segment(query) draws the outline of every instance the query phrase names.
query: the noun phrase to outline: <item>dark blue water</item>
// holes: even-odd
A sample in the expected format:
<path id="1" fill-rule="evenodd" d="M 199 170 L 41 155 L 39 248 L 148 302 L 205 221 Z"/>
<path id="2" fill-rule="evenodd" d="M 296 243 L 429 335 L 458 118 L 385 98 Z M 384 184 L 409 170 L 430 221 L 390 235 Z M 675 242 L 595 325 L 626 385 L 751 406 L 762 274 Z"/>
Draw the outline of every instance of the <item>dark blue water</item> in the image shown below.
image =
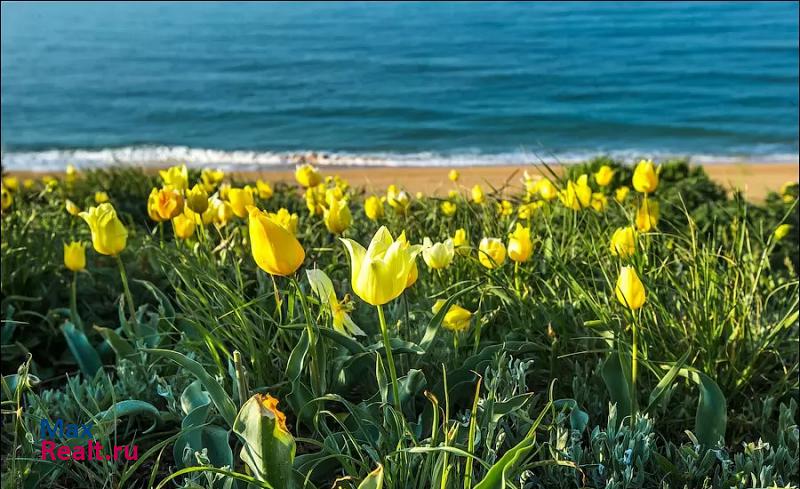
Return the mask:
<path id="1" fill-rule="evenodd" d="M 286 153 L 309 150 L 334 152 L 344 163 L 494 162 L 553 155 L 567 159 L 600 152 L 649 155 L 680 154 L 751 158 L 798 158 L 798 3 L 484 4 L 220 4 L 17 4 L 2 2 L 2 137 L 5 166 L 62 165 L 68 160 L 97 164 L 109 159 L 130 160 L 184 158 L 196 163 L 214 162 L 268 164 L 282 161 Z"/>

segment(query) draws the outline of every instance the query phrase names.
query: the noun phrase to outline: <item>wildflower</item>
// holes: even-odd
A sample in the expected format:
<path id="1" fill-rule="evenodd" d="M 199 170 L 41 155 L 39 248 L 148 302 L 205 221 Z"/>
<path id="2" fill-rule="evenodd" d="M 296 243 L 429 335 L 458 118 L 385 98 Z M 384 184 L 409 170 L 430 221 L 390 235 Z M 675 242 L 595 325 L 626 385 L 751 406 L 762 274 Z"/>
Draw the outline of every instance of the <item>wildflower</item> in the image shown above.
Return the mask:
<path id="1" fill-rule="evenodd" d="M 605 210 L 607 206 L 608 200 L 604 194 L 599 192 L 592 193 L 591 201 L 591 205 L 594 210 L 601 212 Z"/>
<path id="2" fill-rule="evenodd" d="M 298 221 L 298 215 L 295 213 L 291 213 L 285 208 L 281 208 L 275 213 L 268 213 L 269 218 L 294 235 L 297 235 Z"/>
<path id="3" fill-rule="evenodd" d="M 1 194 L 0 201 L 0 208 L 4 211 L 13 205 L 13 196 L 11 192 L 3 185 L 0 189 Z"/>
<path id="4" fill-rule="evenodd" d="M 77 272 L 85 269 L 86 263 L 85 248 L 82 242 L 72 242 L 64 245 L 64 263 L 66 268 L 74 272 Z"/>
<path id="5" fill-rule="evenodd" d="M 76 180 L 77 176 L 77 170 L 75 166 L 71 164 L 68 164 L 65 171 L 65 179 L 67 183 L 72 183 Z"/>
<path id="6" fill-rule="evenodd" d="M 175 235 L 176 236 L 181 239 L 187 239 L 193 235 L 196 227 L 195 218 L 196 214 L 189 215 L 182 213 L 172 219 L 173 227 Z"/>
<path id="7" fill-rule="evenodd" d="M 75 203 L 68 199 L 65 202 L 65 207 L 68 213 L 73 216 L 78 216 L 81 210 Z"/>
<path id="8" fill-rule="evenodd" d="M 300 185 L 306 188 L 315 187 L 322 182 L 322 176 L 316 168 L 309 164 L 305 164 L 298 167 L 295 172 L 295 178 Z"/>
<path id="9" fill-rule="evenodd" d="M 213 217 L 213 221 L 219 226 L 225 226 L 234 216 L 233 210 L 231 206 L 228 202 L 215 197 L 215 198 L 210 199 L 208 212 L 210 211 Z"/>
<path id="10" fill-rule="evenodd" d="M 442 326 L 447 329 L 453 332 L 461 332 L 467 330 L 469 327 L 472 316 L 471 312 L 458 305 L 454 304 L 453 303 L 447 311 L 442 321 Z M 446 301 L 442 299 L 438 299 L 432 308 L 433 314 L 438 314 L 441 309 L 444 305 Z"/>
<path id="11" fill-rule="evenodd" d="M 484 237 L 479 244 L 479 261 L 485 268 L 492 269 L 499 267 L 504 263 L 506 256 L 506 249 L 502 241 L 496 238 L 488 238 Z"/>
<path id="12" fill-rule="evenodd" d="M 619 203 L 624 203 L 629 193 L 630 189 L 630 188 L 626 186 L 622 186 L 618 188 L 617 188 L 615 192 L 615 200 Z"/>
<path id="13" fill-rule="evenodd" d="M 454 202 L 448 201 L 444 201 L 439 205 L 443 215 L 449 217 L 453 216 L 457 210 L 457 206 Z"/>
<path id="14" fill-rule="evenodd" d="M 642 232 L 647 232 L 656 227 L 660 216 L 660 208 L 658 202 L 649 199 L 645 199 L 642 204 L 642 205 L 637 211 L 635 221 L 637 229 Z"/>
<path id="15" fill-rule="evenodd" d="M 19 190 L 19 181 L 17 177 L 11 176 L 2 178 L 2 184 L 7 190 L 15 192 Z"/>
<path id="16" fill-rule="evenodd" d="M 253 193 L 249 187 L 243 188 L 231 188 L 228 192 L 227 199 L 235 215 L 240 218 L 245 218 L 248 214 L 247 207 L 254 205 Z"/>
<path id="17" fill-rule="evenodd" d="M 545 202 L 541 200 L 536 201 L 521 205 L 518 208 L 518 215 L 519 219 L 526 220 L 530 219 L 534 213 L 543 207 Z"/>
<path id="18" fill-rule="evenodd" d="M 205 168 L 201 172 L 201 179 L 203 186 L 207 192 L 212 192 L 222 181 L 224 177 L 224 173 L 222 170 Z"/>
<path id="19" fill-rule="evenodd" d="M 588 184 L 588 175 L 585 174 L 580 176 L 576 182 L 570 181 L 567 184 L 567 188 L 559 193 L 559 197 L 563 204 L 567 207 L 574 210 L 580 210 L 589 207 L 591 203 L 592 193 L 591 187 Z"/>
<path id="20" fill-rule="evenodd" d="M 184 208 L 184 201 L 180 192 L 171 187 L 165 187 L 161 189 L 153 188 L 148 198 L 147 205 L 149 218 L 157 222 L 163 222 L 171 219 L 182 213 Z"/>
<path id="21" fill-rule="evenodd" d="M 321 303 L 328 308 L 332 316 L 334 329 L 340 333 L 349 336 L 358 335 L 362 336 L 366 334 L 353 322 L 348 313 L 353 308 L 346 299 L 341 302 L 337 298 L 331 279 L 321 270 L 315 269 L 306 271 L 312 289 L 319 298 Z"/>
<path id="22" fill-rule="evenodd" d="M 405 214 L 410 204 L 410 199 L 408 195 L 405 191 L 399 191 L 395 185 L 390 185 L 387 191 L 386 199 L 390 206 L 396 211 L 401 214 Z"/>
<path id="23" fill-rule="evenodd" d="M 119 219 L 113 206 L 109 203 L 104 203 L 96 207 L 90 207 L 88 211 L 80 212 L 80 217 L 84 219 L 90 227 L 92 238 L 93 247 L 99 253 L 105 255 L 115 256 L 125 249 L 127 240 L 128 233 L 125 227 Z"/>
<path id="24" fill-rule="evenodd" d="M 615 289 L 616 297 L 621 304 L 633 310 L 641 308 L 645 304 L 646 296 L 645 289 L 634 268 L 629 266 L 625 266 L 621 268 Z"/>
<path id="25" fill-rule="evenodd" d="M 628 257 L 634 254 L 636 250 L 636 230 L 630 226 L 628 227 L 620 228 L 616 229 L 612 236 L 610 244 L 610 251 L 612 255 L 622 258 Z"/>
<path id="26" fill-rule="evenodd" d="M 32 179 L 28 178 L 23 181 L 23 187 L 26 189 L 31 189 L 35 185 L 35 181 Z"/>
<path id="27" fill-rule="evenodd" d="M 792 226 L 788 224 L 781 224 L 775 229 L 774 234 L 775 241 L 779 241 L 786 237 L 792 230 Z"/>
<path id="28" fill-rule="evenodd" d="M 418 269 L 416 260 L 416 256 L 415 258 L 410 271 L 408 277 L 405 288 L 409 288 L 416 282 L 418 278 Z M 407 250 L 410 245 L 405 235 L 405 230 L 398 236 L 397 241 L 401 243 L 401 247 Z"/>
<path id="29" fill-rule="evenodd" d="M 524 227 L 518 222 L 514 231 L 509 235 L 508 252 L 508 257 L 515 262 L 524 262 L 528 260 L 532 252 L 533 245 L 530 236 L 530 227 Z"/>
<path id="30" fill-rule="evenodd" d="M 650 160 L 642 160 L 637 165 L 634 171 L 632 182 L 635 190 L 641 193 L 652 193 L 657 189 L 659 182 L 659 178 L 653 162 Z"/>
<path id="31" fill-rule="evenodd" d="M 373 195 L 365 200 L 364 204 L 364 208 L 366 216 L 372 221 L 376 221 L 384 217 L 384 210 L 383 199 L 377 196 Z"/>
<path id="32" fill-rule="evenodd" d="M 460 176 L 460 174 L 457 170 L 453 169 L 451 169 L 448 174 L 448 178 L 453 182 L 457 182 Z"/>
<path id="33" fill-rule="evenodd" d="M 249 217 L 249 232 L 252 254 L 258 266 L 263 270 L 271 275 L 286 276 L 293 274 L 305 260 L 305 253 L 303 248 L 296 238 L 291 230 L 287 229 L 274 220 L 267 214 L 251 205 L 248 209 Z"/>
<path id="34" fill-rule="evenodd" d="M 259 198 L 264 200 L 268 199 L 272 197 L 274 192 L 271 186 L 268 182 L 258 179 L 256 182 L 256 187 L 258 194 Z"/>
<path id="35" fill-rule="evenodd" d="M 109 197 L 107 193 L 104 191 L 99 191 L 95 192 L 94 197 L 95 203 L 100 204 L 105 203 L 109 201 Z"/>
<path id="36" fill-rule="evenodd" d="M 469 249 L 469 244 L 467 235 L 465 229 L 460 228 L 455 231 L 452 239 L 454 247 L 459 254 L 468 254 L 470 250 Z"/>
<path id="37" fill-rule="evenodd" d="M 554 184 L 548 178 L 543 178 L 537 182 L 537 188 L 538 192 L 542 199 L 546 201 L 550 201 L 554 199 L 558 196 L 558 190 Z"/>
<path id="38" fill-rule="evenodd" d="M 507 200 L 503 200 L 503 201 L 497 204 L 496 208 L 499 215 L 505 217 L 510 216 L 513 212 L 513 204 Z"/>
<path id="39" fill-rule="evenodd" d="M 319 184 L 321 185 L 307 188 L 305 192 L 306 207 L 312 215 L 320 215 L 324 213 L 326 194 L 324 184 Z"/>
<path id="40" fill-rule="evenodd" d="M 449 237 L 443 242 L 433 243 L 429 237 L 424 238 L 421 252 L 424 260 L 430 269 L 444 269 L 448 267 L 453 260 L 455 251 L 453 240 Z"/>
<path id="41" fill-rule="evenodd" d="M 345 198 L 331 200 L 328 207 L 324 209 L 324 221 L 327 228 L 332 234 L 341 234 L 350 226 L 352 219 L 348 204 Z"/>
<path id="42" fill-rule="evenodd" d="M 479 184 L 476 184 L 472 187 L 471 192 L 472 200 L 477 204 L 482 204 L 485 202 L 485 198 L 483 190 Z"/>
<path id="43" fill-rule="evenodd" d="M 420 245 L 406 246 L 399 240 L 394 240 L 386 227 L 382 226 L 373 237 L 367 249 L 353 240 L 340 238 L 347 249 L 350 256 L 351 266 L 351 285 L 356 294 L 366 302 L 373 305 L 382 305 L 399 296 L 405 288 L 416 256 L 420 250 Z"/>
<path id="44" fill-rule="evenodd" d="M 608 186 L 611 182 L 615 173 L 615 172 L 611 167 L 607 165 L 602 165 L 599 169 L 594 175 L 595 181 L 599 187 L 603 187 Z"/>
<path id="45" fill-rule="evenodd" d="M 188 208 L 194 212 L 199 214 L 203 214 L 209 206 L 208 195 L 204 187 L 199 184 L 195 184 L 192 188 L 186 192 L 186 196 L 185 203 Z"/>
<path id="46" fill-rule="evenodd" d="M 163 181 L 165 186 L 169 186 L 179 191 L 187 190 L 188 186 L 188 173 L 186 165 L 172 166 L 166 170 L 158 171 Z"/>

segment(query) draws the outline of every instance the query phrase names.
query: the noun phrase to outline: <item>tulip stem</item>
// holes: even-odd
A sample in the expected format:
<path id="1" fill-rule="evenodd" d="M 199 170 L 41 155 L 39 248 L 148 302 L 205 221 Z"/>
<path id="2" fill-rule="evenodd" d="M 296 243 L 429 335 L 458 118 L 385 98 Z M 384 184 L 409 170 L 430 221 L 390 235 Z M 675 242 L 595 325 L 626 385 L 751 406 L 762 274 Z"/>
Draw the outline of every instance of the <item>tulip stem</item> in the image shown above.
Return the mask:
<path id="1" fill-rule="evenodd" d="M 123 286 L 126 301 L 129 309 L 129 313 L 131 317 L 131 321 L 136 324 L 135 308 L 132 295 L 129 287 L 127 275 L 124 265 L 119 255 L 116 255 L 115 257 L 117 261 Z"/>
<path id="2" fill-rule="evenodd" d="M 386 353 L 386 357 L 389 368 L 392 385 L 392 391 L 394 399 L 394 404 L 397 411 L 402 413 L 400 404 L 399 389 L 395 364 L 393 358 L 391 346 L 389 339 L 388 331 L 382 305 L 376 305 L 378 312 L 382 337 Z"/>
<path id="3" fill-rule="evenodd" d="M 77 308 L 77 278 L 78 272 L 73 272 L 72 282 L 71 283 L 70 306 L 71 320 L 82 330 L 83 328 L 82 321 L 78 315 Z"/>
<path id="4" fill-rule="evenodd" d="M 638 406 L 637 400 L 636 385 L 638 370 L 638 331 L 636 318 L 632 323 L 632 340 L 631 389 L 631 428 L 633 429 L 635 425 Z"/>

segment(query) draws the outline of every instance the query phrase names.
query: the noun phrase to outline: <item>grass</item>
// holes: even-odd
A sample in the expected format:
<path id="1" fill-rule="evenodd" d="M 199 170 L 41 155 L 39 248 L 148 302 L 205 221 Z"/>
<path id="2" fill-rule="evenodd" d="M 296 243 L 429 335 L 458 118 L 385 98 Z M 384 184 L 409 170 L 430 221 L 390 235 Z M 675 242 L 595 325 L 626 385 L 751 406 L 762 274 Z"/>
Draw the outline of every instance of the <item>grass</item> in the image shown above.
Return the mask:
<path id="1" fill-rule="evenodd" d="M 14 201 L 2 214 L 2 487 L 337 487 L 341 488 L 638 487 L 796 487 L 798 483 L 798 212 L 796 184 L 770 196 L 761 206 L 730 195 L 683 161 L 662 162 L 658 189 L 647 197 L 661 204 L 657 228 L 639 234 L 634 255 L 623 259 L 608 252 L 613 230 L 632 224 L 643 197 L 632 189 L 625 202 L 614 201 L 616 188 L 631 184 L 632 169 L 604 157 L 570 169 L 556 187 L 587 173 L 594 192 L 607 195 L 606 209 L 570 210 L 555 198 L 521 219 L 518 206 L 542 200 L 512 178 L 504 189 L 485 188 L 486 203 L 471 202 L 469 190 L 454 183 L 451 197 L 415 197 L 404 214 L 386 204 L 384 217 L 375 223 L 363 213 L 364 190 L 343 187 L 353 219 L 343 235 L 365 245 L 382 224 L 396 237 L 403 230 L 411 243 L 443 241 L 463 227 L 469 243 L 444 270 L 432 270 L 418 257 L 419 280 L 383 307 L 390 350 L 386 348 L 377 311 L 352 290 L 348 252 L 319 215 L 310 214 L 301 188 L 277 183 L 270 198 L 255 197 L 257 207 L 271 211 L 283 208 L 298 214 L 297 238 L 307 253 L 302 267 L 291 277 L 269 276 L 254 263 L 246 218 L 198 228 L 190 239 L 177 239 L 169 222 L 158 224 L 148 218 L 147 196 L 161 179 L 130 168 L 88 171 L 71 181 L 36 182 L 10 190 Z M 75 307 L 70 307 L 73 276 L 63 265 L 62 242 L 91 240 L 88 225 L 65 211 L 66 198 L 87 209 L 99 189 L 106 191 L 130 235 L 121 257 L 132 296 L 126 299 L 117 261 L 87 248 L 87 268 L 77 274 Z M 139 460 L 102 463 L 40 460 L 40 419 L 95 422 L 102 444 L 138 444 Z M 530 227 L 534 253 L 527 262 L 488 269 L 479 262 L 478 242 L 485 236 L 506 239 L 517 223 Z M 330 277 L 337 299 L 365 335 L 352 337 L 334 328 L 332 309 L 313 290 L 304 270 L 319 269 Z M 647 293 L 643 308 L 632 311 L 619 302 L 613 290 L 622 264 L 634 267 Z M 442 325 L 452 303 L 472 312 L 467 331 L 453 332 Z M 284 430 L 274 409 L 249 410 L 267 395 L 280 400 L 276 408 L 287 416 Z M 616 169 L 610 185 L 599 188 L 591 175 L 604 164 Z M 446 217 L 440 208 L 443 199 L 456 203 L 456 214 Z M 499 215 L 496 205 L 506 199 L 513 205 L 511 215 Z M 794 229 L 780 240 L 773 232 L 783 223 Z M 437 298 L 448 301 L 437 315 L 430 310 Z M 253 182 L 230 182 L 234 188 Z"/>

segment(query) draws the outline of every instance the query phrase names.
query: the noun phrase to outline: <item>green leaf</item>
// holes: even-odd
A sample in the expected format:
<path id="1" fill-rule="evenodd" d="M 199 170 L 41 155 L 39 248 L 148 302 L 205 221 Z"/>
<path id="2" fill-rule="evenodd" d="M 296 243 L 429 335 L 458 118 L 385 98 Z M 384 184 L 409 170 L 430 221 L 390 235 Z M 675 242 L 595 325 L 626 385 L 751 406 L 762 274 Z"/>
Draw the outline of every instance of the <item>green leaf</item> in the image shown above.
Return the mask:
<path id="1" fill-rule="evenodd" d="M 146 433 L 150 432 L 157 427 L 159 423 L 163 421 L 160 411 L 154 406 L 148 402 L 137 400 L 124 400 L 116 403 L 106 410 L 98 414 L 98 424 L 104 425 L 114 420 L 118 420 L 124 417 L 129 416 L 146 415 L 153 418 L 153 425 L 143 432 Z"/>
<path id="2" fill-rule="evenodd" d="M 217 380 L 207 373 L 205 369 L 202 365 L 180 353 L 171 350 L 155 349 L 144 349 L 144 351 L 167 358 L 177 363 L 182 367 L 194 375 L 208 392 L 212 401 L 220 414 L 231 427 L 236 416 L 236 408 L 231 399 Z"/>
<path id="3" fill-rule="evenodd" d="M 102 363 L 98 352 L 92 347 L 84 333 L 76 328 L 73 323 L 67 321 L 61 328 L 67 342 L 68 347 L 79 366 L 81 371 L 88 377 L 93 377 L 102 367 Z"/>
<path id="4" fill-rule="evenodd" d="M 132 345 L 121 337 L 117 332 L 111 329 L 98 326 L 94 326 L 94 328 L 105 340 L 109 344 L 116 354 L 118 358 L 126 358 L 135 354 L 135 351 Z"/>
<path id="5" fill-rule="evenodd" d="M 448 298 L 439 310 L 433 317 L 428 324 L 422 339 L 419 344 L 422 350 L 427 351 L 430 347 L 435 339 L 438 332 L 441 328 L 441 324 L 446 314 L 459 297 L 476 288 L 481 284 L 477 283 L 460 290 Z"/>
<path id="6" fill-rule="evenodd" d="M 618 352 L 612 352 L 604 363 L 602 368 L 601 375 L 609 392 L 612 402 L 616 404 L 620 421 L 631 414 L 631 410 L 632 400 L 630 392 L 630 379 L 627 374 L 627 370 L 622 366 L 622 358 Z"/>
<path id="7" fill-rule="evenodd" d="M 716 382 L 705 374 L 692 368 L 685 368 L 680 370 L 680 375 L 690 379 L 698 385 L 700 392 L 695 421 L 695 434 L 699 442 L 706 447 L 714 447 L 719 445 L 720 441 L 724 442 L 727 420 L 726 398 Z"/>
<path id="8" fill-rule="evenodd" d="M 679 373 L 692 351 L 687 351 L 678 361 L 674 363 L 670 369 L 660 380 L 656 386 L 650 393 L 648 405 L 646 410 L 649 412 L 672 384 L 678 376 Z"/>
<path id="9" fill-rule="evenodd" d="M 366 478 L 359 484 L 358 489 L 382 489 L 383 485 L 383 476 L 384 472 L 382 464 L 378 464 L 377 468 L 368 474 Z"/>

